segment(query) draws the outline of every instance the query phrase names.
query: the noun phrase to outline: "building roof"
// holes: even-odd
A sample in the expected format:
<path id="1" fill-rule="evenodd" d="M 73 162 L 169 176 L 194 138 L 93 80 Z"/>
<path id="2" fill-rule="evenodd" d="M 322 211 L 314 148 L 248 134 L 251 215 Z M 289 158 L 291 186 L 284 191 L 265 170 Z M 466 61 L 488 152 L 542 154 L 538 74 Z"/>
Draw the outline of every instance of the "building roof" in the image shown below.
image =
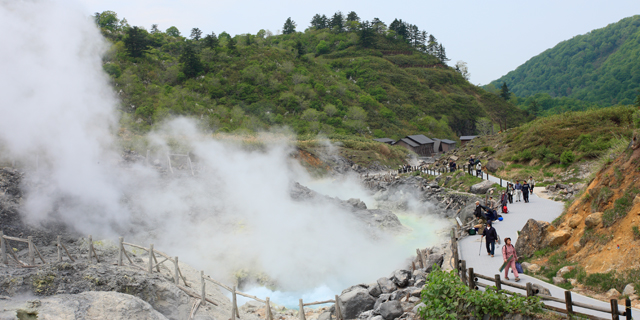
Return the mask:
<path id="1" fill-rule="evenodd" d="M 397 142 L 401 141 L 407 144 L 412 147 L 417 147 L 420 145 L 410 139 L 406 138 L 402 138 L 404 139 L 401 139 Z"/>
<path id="2" fill-rule="evenodd" d="M 477 137 L 478 136 L 462 136 L 461 135 L 460 140 L 471 140 Z"/>
<path id="3" fill-rule="evenodd" d="M 394 143 L 395 141 L 391 139 L 387 138 L 377 138 L 379 139 L 374 139 L 372 140 L 384 143 Z"/>
<path id="4" fill-rule="evenodd" d="M 423 135 L 411 135 L 406 137 L 414 141 L 420 145 L 434 143 L 434 141 L 427 137 Z"/>
<path id="5" fill-rule="evenodd" d="M 441 142 L 447 144 L 454 144 L 457 142 L 450 140 L 446 139 L 442 139 Z"/>

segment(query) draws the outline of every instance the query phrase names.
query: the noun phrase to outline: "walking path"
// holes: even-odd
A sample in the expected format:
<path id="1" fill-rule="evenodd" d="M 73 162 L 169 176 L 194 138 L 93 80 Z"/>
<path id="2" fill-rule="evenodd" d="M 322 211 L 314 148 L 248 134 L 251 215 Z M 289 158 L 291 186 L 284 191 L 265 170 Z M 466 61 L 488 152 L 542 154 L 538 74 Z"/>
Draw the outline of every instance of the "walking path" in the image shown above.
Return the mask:
<path id="1" fill-rule="evenodd" d="M 534 194 L 530 196 L 530 203 L 516 202 L 514 194 L 514 203 L 509 205 L 509 214 L 503 214 L 504 221 L 495 221 L 493 225 L 502 240 L 510 236 L 515 246 L 518 238 L 518 231 L 522 229 L 528 220 L 532 218 L 538 220 L 551 222 L 561 214 L 564 208 L 563 203 L 542 198 Z M 474 267 L 474 273 L 490 276 L 499 275 L 504 282 L 504 272 L 498 272 L 503 262 L 502 253 L 502 245 L 496 244 L 494 257 L 490 257 L 487 253 L 484 240 L 480 242 L 481 236 L 467 236 L 459 241 L 459 254 L 460 260 L 466 260 L 467 268 Z M 564 289 L 530 276 L 522 274 L 520 284 L 524 284 L 528 282 L 542 286 L 549 289 L 553 297 L 564 299 Z M 602 301 L 572 292 L 572 301 L 586 303 L 603 308 L 610 309 L 610 303 Z M 574 306 L 574 311 L 592 315 L 603 318 L 611 318 L 611 314 Z M 565 309 L 564 304 L 545 300 L 545 304 Z M 527 295 L 525 291 L 507 286 L 509 290 Z M 489 176 L 490 181 L 500 183 L 500 178 Z M 619 310 L 624 312 L 624 300 L 620 300 Z M 634 308 L 631 314 L 640 315 L 640 310 Z M 514 281 L 514 277 L 510 270 L 510 281 Z M 490 282 L 479 279 L 480 282 L 488 284 Z M 493 197 L 499 200 L 499 194 Z M 507 183 L 503 181 L 503 186 Z"/>

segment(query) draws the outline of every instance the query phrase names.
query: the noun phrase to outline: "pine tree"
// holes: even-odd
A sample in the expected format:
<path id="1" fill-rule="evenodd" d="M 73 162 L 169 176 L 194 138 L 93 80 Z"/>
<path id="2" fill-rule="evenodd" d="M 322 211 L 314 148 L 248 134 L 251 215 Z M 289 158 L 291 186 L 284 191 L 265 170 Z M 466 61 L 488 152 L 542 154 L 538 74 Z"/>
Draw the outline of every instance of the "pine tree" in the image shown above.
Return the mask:
<path id="1" fill-rule="evenodd" d="M 335 33 L 340 33 L 344 31 L 344 19 L 343 14 L 339 11 L 333 15 L 330 24 L 332 31 L 337 32 Z"/>
<path id="2" fill-rule="evenodd" d="M 149 41 L 147 37 L 147 32 L 143 29 L 136 26 L 128 29 L 127 34 L 124 40 L 124 44 L 127 51 L 130 56 L 136 58 L 141 57 L 146 49 L 149 45 Z"/>
<path id="3" fill-rule="evenodd" d="M 434 56 L 437 56 L 438 47 L 438 43 L 436 38 L 431 34 L 430 36 L 429 34 L 429 39 L 427 44 L 426 47 L 426 52 Z"/>
<path id="4" fill-rule="evenodd" d="M 217 37 L 215 33 L 213 32 L 210 34 L 206 35 L 204 39 L 205 45 L 205 46 L 209 48 L 214 49 L 217 47 L 218 47 L 219 42 Z"/>
<path id="5" fill-rule="evenodd" d="M 500 97 L 501 97 L 506 101 L 507 101 L 511 98 L 510 97 L 511 94 L 507 85 L 506 82 L 503 82 L 503 84 L 501 88 Z"/>
<path id="6" fill-rule="evenodd" d="M 160 32 L 158 28 L 158 24 L 152 24 L 150 33 L 153 34 L 159 33 Z"/>
<path id="7" fill-rule="evenodd" d="M 236 49 L 236 41 L 233 37 L 229 37 L 228 41 L 227 42 L 227 48 L 232 51 L 235 51 Z"/>
<path id="8" fill-rule="evenodd" d="M 191 31 L 191 33 L 190 38 L 195 41 L 196 41 L 200 40 L 202 33 L 202 31 L 198 28 L 193 28 Z"/>
<path id="9" fill-rule="evenodd" d="M 296 29 L 296 24 L 289 16 L 285 22 L 284 24 L 282 33 L 285 34 L 291 34 L 296 32 L 295 27 Z"/>
<path id="10" fill-rule="evenodd" d="M 350 22 L 354 22 L 352 21 L 359 22 L 360 20 L 360 19 L 357 14 L 353 11 L 352 11 L 348 13 L 346 20 Z"/>
<path id="11" fill-rule="evenodd" d="M 536 100 L 532 100 L 530 105 L 529 108 L 529 112 L 536 117 L 539 112 L 539 108 L 538 104 Z"/>
<path id="12" fill-rule="evenodd" d="M 296 41 L 296 46 L 297 54 L 298 58 L 302 56 L 305 53 L 304 48 L 301 41 L 299 40 Z"/>
<path id="13" fill-rule="evenodd" d="M 318 29 L 316 30 L 322 29 L 322 18 L 319 14 L 315 14 L 312 19 L 311 22 L 311 27 Z"/>
<path id="14" fill-rule="evenodd" d="M 187 78 L 193 78 L 197 76 L 203 69 L 203 67 L 199 57 L 196 52 L 194 46 L 191 42 L 187 42 L 184 48 L 184 50 L 180 58 L 180 62 L 183 63 L 182 71 Z"/>
<path id="15" fill-rule="evenodd" d="M 359 41 L 361 46 L 365 48 L 369 48 L 373 45 L 373 41 L 374 33 L 371 23 L 369 21 L 365 21 L 360 24 L 359 37 Z"/>
<path id="16" fill-rule="evenodd" d="M 327 16 L 323 14 L 321 18 L 321 22 L 320 27 L 321 25 L 320 29 L 324 29 L 329 28 L 330 21 Z"/>
<path id="17" fill-rule="evenodd" d="M 437 57 L 440 61 L 444 63 L 450 60 L 450 59 L 447 58 L 446 54 L 445 49 L 442 44 L 439 44 L 437 52 Z"/>
<path id="18" fill-rule="evenodd" d="M 379 18 L 374 18 L 371 22 L 372 27 L 376 33 L 380 34 L 385 32 L 387 27 Z"/>

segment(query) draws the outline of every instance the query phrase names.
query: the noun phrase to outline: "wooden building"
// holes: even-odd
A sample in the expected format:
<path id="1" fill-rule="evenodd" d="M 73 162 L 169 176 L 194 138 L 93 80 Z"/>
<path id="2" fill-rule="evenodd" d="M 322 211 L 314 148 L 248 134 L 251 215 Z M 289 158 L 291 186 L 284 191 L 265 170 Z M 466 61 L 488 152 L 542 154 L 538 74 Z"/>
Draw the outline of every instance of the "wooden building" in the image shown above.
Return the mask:
<path id="1" fill-rule="evenodd" d="M 395 144 L 395 141 L 391 139 L 387 138 L 377 138 L 379 139 L 374 139 L 372 140 L 376 141 L 392 145 Z"/>
<path id="2" fill-rule="evenodd" d="M 394 144 L 400 145 L 416 153 L 420 156 L 430 156 L 434 155 L 434 145 L 435 141 L 423 135 L 411 135 L 399 140 Z"/>
<path id="3" fill-rule="evenodd" d="M 465 145 L 468 142 L 476 138 L 478 136 L 462 136 L 460 137 L 461 145 Z"/>

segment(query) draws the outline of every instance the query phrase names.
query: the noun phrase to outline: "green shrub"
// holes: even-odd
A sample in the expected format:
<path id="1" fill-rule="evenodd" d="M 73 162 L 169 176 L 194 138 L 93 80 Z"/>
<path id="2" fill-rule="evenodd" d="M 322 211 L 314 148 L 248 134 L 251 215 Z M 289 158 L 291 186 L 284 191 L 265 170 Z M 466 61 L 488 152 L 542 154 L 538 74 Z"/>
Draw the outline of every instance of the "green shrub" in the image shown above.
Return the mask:
<path id="1" fill-rule="evenodd" d="M 431 273 L 427 276 L 427 280 L 421 294 L 422 302 L 426 305 L 420 308 L 418 312 L 422 319 L 457 319 L 460 315 L 473 316 L 478 319 L 486 315 L 497 317 L 507 314 L 519 313 L 525 315 L 542 312 L 542 304 L 538 297 L 525 297 L 518 295 L 507 294 L 502 290 L 498 291 L 495 287 L 488 287 L 486 291 L 470 290 L 460 279 L 455 271 L 445 272 L 436 265 Z"/>
<path id="2" fill-rule="evenodd" d="M 489 146 L 485 146 L 484 148 L 483 146 L 481 150 L 487 152 L 494 153 L 495 151 L 495 149 L 493 147 Z"/>
<path id="3" fill-rule="evenodd" d="M 540 160 L 544 160 L 545 158 L 551 151 L 547 146 L 544 145 L 536 149 L 534 153 L 536 158 Z"/>
<path id="4" fill-rule="evenodd" d="M 545 156 L 545 161 L 549 163 L 550 164 L 552 164 L 560 162 L 560 161 L 559 157 L 555 154 L 554 153 L 550 153 Z"/>
<path id="5" fill-rule="evenodd" d="M 612 225 L 617 221 L 627 215 L 633 204 L 633 200 L 638 193 L 640 193 L 640 190 L 635 188 L 626 191 L 623 196 L 614 201 L 614 207 L 609 209 L 605 211 L 602 217 L 604 227 L 608 227 Z"/>
<path id="6" fill-rule="evenodd" d="M 575 155 L 571 150 L 567 150 L 563 152 L 560 157 L 560 162 L 563 164 L 570 164 L 574 162 L 575 160 Z"/>
<path id="7" fill-rule="evenodd" d="M 632 226 L 632 230 L 634 237 L 635 240 L 640 240 L 640 228 L 637 226 Z"/>
<path id="8" fill-rule="evenodd" d="M 520 159 L 523 161 L 529 161 L 533 159 L 533 156 L 531 151 L 527 149 L 528 150 L 523 150 L 520 154 Z"/>

